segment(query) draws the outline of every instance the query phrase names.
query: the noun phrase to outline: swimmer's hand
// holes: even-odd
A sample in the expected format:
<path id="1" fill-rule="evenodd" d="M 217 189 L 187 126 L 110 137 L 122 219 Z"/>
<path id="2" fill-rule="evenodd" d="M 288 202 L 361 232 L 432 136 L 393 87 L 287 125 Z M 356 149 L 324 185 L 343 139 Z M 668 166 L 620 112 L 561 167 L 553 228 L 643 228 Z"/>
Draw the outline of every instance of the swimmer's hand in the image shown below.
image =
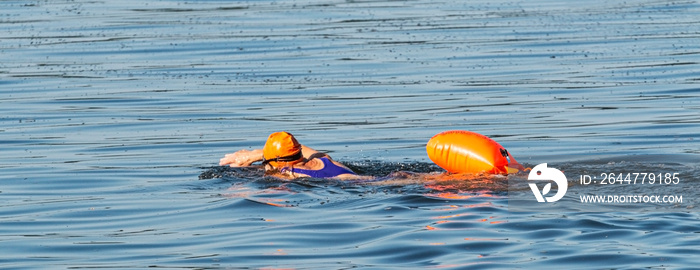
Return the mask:
<path id="1" fill-rule="evenodd" d="M 223 166 L 228 165 L 232 167 L 242 167 L 251 166 L 255 162 L 263 160 L 263 153 L 262 149 L 256 149 L 251 151 L 243 149 L 231 154 L 226 154 L 220 161 L 219 165 Z"/>

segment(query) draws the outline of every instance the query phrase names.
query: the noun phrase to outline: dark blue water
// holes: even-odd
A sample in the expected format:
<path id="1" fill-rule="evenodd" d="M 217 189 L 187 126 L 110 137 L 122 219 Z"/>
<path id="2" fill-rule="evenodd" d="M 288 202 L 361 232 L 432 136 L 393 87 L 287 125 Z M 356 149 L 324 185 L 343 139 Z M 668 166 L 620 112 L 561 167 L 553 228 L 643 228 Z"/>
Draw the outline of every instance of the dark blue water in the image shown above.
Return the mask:
<path id="1" fill-rule="evenodd" d="M 550 1 L 480 1 L 458 2 L 400 1 L 60 1 L 0 1 L 0 269 L 161 268 L 210 269 L 287 268 L 306 269 L 469 268 L 615 268 L 692 269 L 700 263 L 700 217 L 695 207 L 658 211 L 589 212 L 570 204 L 558 212 L 513 212 L 508 205 L 507 179 L 524 179 L 524 175 L 441 179 L 441 169 L 431 166 L 423 148 L 430 137 L 443 130 L 464 129 L 490 136 L 506 147 L 522 163 L 531 166 L 544 162 L 565 170 L 568 176 L 612 170 L 680 172 L 684 185 L 667 190 L 693 195 L 700 182 L 698 163 L 700 131 L 700 5 L 695 1 L 600 1 L 575 3 Z M 289 182 L 265 177 L 256 169 L 228 169 L 214 166 L 225 153 L 261 147 L 268 133 L 289 130 L 301 141 L 366 174 L 382 178 L 369 182 L 304 179 Z"/>

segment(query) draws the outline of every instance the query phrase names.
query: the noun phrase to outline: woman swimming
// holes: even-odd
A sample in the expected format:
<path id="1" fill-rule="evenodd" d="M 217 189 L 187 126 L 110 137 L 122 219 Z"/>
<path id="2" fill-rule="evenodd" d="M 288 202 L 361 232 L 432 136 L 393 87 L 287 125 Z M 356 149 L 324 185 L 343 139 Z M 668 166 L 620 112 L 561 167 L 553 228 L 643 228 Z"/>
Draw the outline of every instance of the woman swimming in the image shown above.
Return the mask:
<path id="1" fill-rule="evenodd" d="M 220 159 L 220 165 L 228 165 L 232 167 L 239 167 L 250 166 L 256 162 L 261 161 L 267 173 L 284 178 L 290 178 L 306 177 L 321 178 L 356 179 L 361 177 L 351 170 L 342 164 L 331 159 L 329 155 L 317 151 L 309 147 L 300 144 L 293 135 L 287 132 L 275 132 L 268 137 L 263 149 L 247 150 L 240 150 L 234 153 L 226 154 L 224 158 Z"/>
<path id="2" fill-rule="evenodd" d="M 220 165 L 229 165 L 233 167 L 251 166 L 255 162 L 262 161 L 267 174 L 284 178 L 312 177 L 317 178 L 359 179 L 367 180 L 376 178 L 371 176 L 360 176 L 342 164 L 331 159 L 328 155 L 317 151 L 301 144 L 288 132 L 276 132 L 269 136 L 263 149 L 243 150 L 227 155 L 220 160 Z M 478 133 L 457 130 L 439 133 L 429 140 L 426 148 L 429 158 L 439 166 L 451 173 L 458 173 L 477 174 L 481 173 L 494 174 L 510 174 L 528 170 L 516 161 L 501 145 L 489 138 Z"/>

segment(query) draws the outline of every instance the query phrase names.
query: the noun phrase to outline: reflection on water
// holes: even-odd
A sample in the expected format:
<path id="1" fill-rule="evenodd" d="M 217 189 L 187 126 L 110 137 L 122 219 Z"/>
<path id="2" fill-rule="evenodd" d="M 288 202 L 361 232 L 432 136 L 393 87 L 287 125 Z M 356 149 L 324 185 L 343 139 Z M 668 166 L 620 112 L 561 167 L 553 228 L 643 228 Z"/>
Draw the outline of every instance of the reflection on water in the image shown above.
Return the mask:
<path id="1" fill-rule="evenodd" d="M 426 184 L 426 180 L 394 185 L 392 181 L 367 183 L 316 179 L 300 179 L 291 181 L 268 179 L 249 180 L 224 176 L 227 181 L 223 186 L 232 186 L 221 193 L 228 198 L 231 193 L 246 197 L 248 201 L 270 206 L 283 206 L 297 216 L 321 210 L 324 214 L 322 219 L 308 222 L 290 222 L 288 218 L 280 220 L 262 219 L 277 224 L 267 228 L 272 230 L 281 229 L 290 232 L 307 232 L 302 239 L 284 235 L 280 241 L 271 241 L 272 248 L 280 251 L 275 258 L 289 263 L 311 259 L 308 250 L 288 246 L 283 243 L 327 243 L 322 240 L 330 237 L 335 241 L 325 244 L 326 250 L 314 250 L 314 258 L 334 257 L 339 256 L 365 262 L 364 266 L 379 264 L 394 264 L 434 267 L 428 262 L 437 259 L 451 262 L 448 267 L 477 266 L 481 267 L 506 268 L 522 263 L 523 256 L 530 256 L 526 263 L 541 266 L 581 265 L 603 267 L 610 265 L 659 265 L 670 260 L 677 264 L 691 263 L 692 248 L 686 247 L 697 245 L 697 239 L 681 237 L 681 243 L 665 241 L 663 237 L 691 236 L 699 228 L 692 223 L 697 221 L 697 215 L 686 213 L 647 214 L 617 213 L 530 213 L 514 215 L 507 210 L 507 195 L 479 188 L 470 190 L 459 182 L 450 185 L 454 179 L 448 179 L 446 183 L 437 181 Z M 673 250 L 679 253 L 650 256 L 644 250 L 658 248 L 660 254 L 665 250 Z M 240 169 L 215 167 L 207 170 L 233 171 Z M 411 164 L 394 165 L 385 164 L 395 170 Z M 431 179 L 437 177 L 437 172 L 423 172 Z M 687 224 L 683 226 L 670 226 L 671 220 Z M 245 233 L 260 237 L 263 231 Z M 338 222 L 347 219 L 354 219 L 352 223 Z M 399 248 L 386 243 L 401 243 Z M 337 235 L 329 236 L 329 230 L 335 231 Z M 475 176 L 484 181 L 494 179 Z M 601 263 L 593 258 L 603 258 Z"/>
<path id="2" fill-rule="evenodd" d="M 572 174 L 610 170 L 679 170 L 692 189 L 700 179 L 697 166 L 700 102 L 698 3 L 691 1 L 596 1 L 592 2 L 506 1 L 433 2 L 427 1 L 73 1 L 0 1 L 0 183 L 0 268 L 329 268 L 691 268 L 698 264 L 698 214 L 688 211 L 643 213 L 613 212 L 515 213 L 508 211 L 505 181 L 514 177 L 445 175 L 427 160 L 424 143 L 438 132 L 454 129 L 471 130 L 494 138 L 526 165 L 547 162 Z M 362 174 L 376 176 L 376 181 L 348 182 L 303 179 L 285 182 L 262 177 L 259 170 L 212 167 L 221 156 L 241 148 L 260 148 L 269 132 L 289 130 L 302 142 L 330 154 Z"/>

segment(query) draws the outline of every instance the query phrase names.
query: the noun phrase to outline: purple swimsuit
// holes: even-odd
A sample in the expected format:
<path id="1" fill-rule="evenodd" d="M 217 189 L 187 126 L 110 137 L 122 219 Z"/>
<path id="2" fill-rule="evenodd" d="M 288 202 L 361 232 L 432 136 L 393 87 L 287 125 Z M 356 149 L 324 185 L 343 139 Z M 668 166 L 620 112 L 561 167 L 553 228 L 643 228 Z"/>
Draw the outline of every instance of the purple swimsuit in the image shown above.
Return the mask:
<path id="1" fill-rule="evenodd" d="M 319 170 L 310 170 L 294 168 L 293 167 L 291 171 L 294 173 L 304 174 L 314 178 L 329 178 L 336 177 L 343 174 L 351 174 L 355 175 L 354 172 L 346 168 L 339 166 L 335 164 L 330 160 L 326 157 L 322 157 L 318 159 L 320 159 L 323 163 L 324 167 Z M 284 168 L 280 171 L 284 172 L 289 170 L 288 168 Z"/>

